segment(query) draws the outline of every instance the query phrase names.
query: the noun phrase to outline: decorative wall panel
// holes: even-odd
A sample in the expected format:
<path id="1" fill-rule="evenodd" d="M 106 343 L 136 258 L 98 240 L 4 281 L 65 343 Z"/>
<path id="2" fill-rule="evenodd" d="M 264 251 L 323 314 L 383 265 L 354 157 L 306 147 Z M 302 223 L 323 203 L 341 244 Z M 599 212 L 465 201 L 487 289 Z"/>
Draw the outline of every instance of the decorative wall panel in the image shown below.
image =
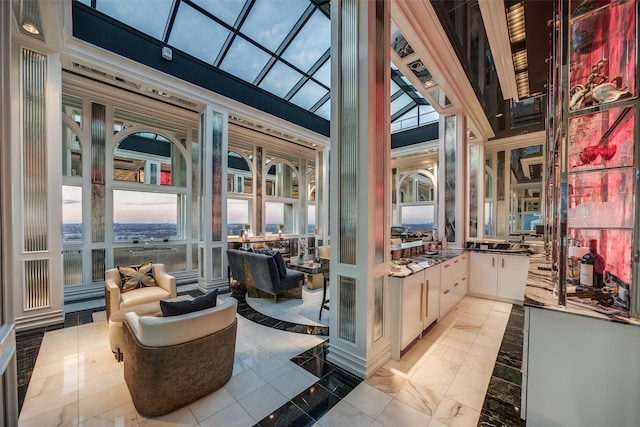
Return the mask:
<path id="1" fill-rule="evenodd" d="M 469 230 L 469 237 L 478 237 L 478 205 L 479 189 L 478 185 L 479 179 L 479 167 L 480 163 L 479 152 L 479 147 L 476 143 L 469 145 L 469 225 L 468 223 Z"/>
<path id="2" fill-rule="evenodd" d="M 355 343 L 356 339 L 356 317 L 357 313 L 356 300 L 356 279 L 340 276 L 338 276 L 339 282 L 338 294 L 339 300 L 338 323 L 339 332 L 338 335 L 340 338 L 352 343 Z"/>
<path id="3" fill-rule="evenodd" d="M 212 164 L 212 205 L 211 209 L 212 217 L 212 241 L 222 241 L 222 203 L 227 201 L 222 201 L 222 191 L 224 183 L 222 173 L 223 156 L 227 156 L 226 150 L 223 151 L 223 115 L 219 113 L 212 113 L 213 131 L 212 139 L 213 139 L 211 158 Z"/>
<path id="4" fill-rule="evenodd" d="M 358 16 L 358 6 L 356 1 L 343 1 L 341 11 L 343 15 L 341 33 L 342 38 L 340 42 L 340 72 L 342 83 L 339 87 L 341 93 L 339 97 L 340 105 L 340 117 L 339 130 L 340 134 L 339 159 L 338 169 L 340 178 L 338 215 L 339 221 L 338 225 L 340 234 L 339 261 L 346 264 L 356 264 L 357 209 L 358 137 L 357 126 L 353 126 L 358 122 L 358 20 L 353 17 Z"/>
<path id="5" fill-rule="evenodd" d="M 48 176 L 46 137 L 46 85 L 47 63 L 46 56 L 23 48 L 22 82 L 23 86 L 23 115 L 23 200 L 24 248 L 25 252 L 44 251 L 48 249 Z"/>
<path id="6" fill-rule="evenodd" d="M 105 272 L 105 249 L 94 249 L 91 253 L 92 259 L 91 263 L 92 275 L 92 282 L 100 282 L 105 280 L 104 274 Z"/>
<path id="7" fill-rule="evenodd" d="M 456 193 L 456 116 L 445 116 L 444 142 L 445 156 L 444 172 L 445 176 L 444 206 L 445 220 L 445 236 L 449 242 L 455 241 L 455 237 L 456 221 L 455 217 Z"/>
<path id="8" fill-rule="evenodd" d="M 384 336 L 384 277 L 379 277 L 375 279 L 374 290 L 374 322 L 373 327 L 374 337 L 374 341 L 376 341 Z"/>
<path id="9" fill-rule="evenodd" d="M 63 252 L 63 286 L 77 286 L 83 284 L 83 252 L 80 250 L 68 250 Z"/>
<path id="10" fill-rule="evenodd" d="M 50 306 L 50 280 L 49 259 L 36 259 L 34 260 L 25 260 L 23 273 L 24 293 L 24 310 L 36 309 Z"/>
<path id="11" fill-rule="evenodd" d="M 105 106 L 100 104 L 92 103 L 91 106 L 91 225 L 92 243 L 102 243 L 105 239 L 105 166 L 106 110 Z"/>

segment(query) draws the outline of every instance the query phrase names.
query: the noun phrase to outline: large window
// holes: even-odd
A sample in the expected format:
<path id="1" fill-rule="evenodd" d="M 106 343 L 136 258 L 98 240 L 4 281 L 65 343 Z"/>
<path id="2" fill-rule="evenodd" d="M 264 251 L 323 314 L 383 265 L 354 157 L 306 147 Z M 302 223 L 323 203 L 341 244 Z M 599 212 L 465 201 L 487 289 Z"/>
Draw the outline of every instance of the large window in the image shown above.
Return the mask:
<path id="1" fill-rule="evenodd" d="M 186 218 L 186 178 L 187 174 L 186 163 L 180 149 L 168 137 L 152 132 L 141 131 L 125 135 L 120 141 L 114 152 L 113 175 L 113 241 L 120 242 L 160 240 L 184 237 Z M 113 130 L 128 128 L 137 124 L 124 121 Z"/>
<path id="2" fill-rule="evenodd" d="M 77 186 L 63 185 L 62 188 L 62 224 L 63 242 L 67 242 L 82 243 L 83 238 L 82 221 L 82 187 Z"/>
<path id="3" fill-rule="evenodd" d="M 182 228 L 178 225 L 182 222 L 179 212 L 181 212 L 181 195 L 172 194 L 123 190 L 113 190 L 113 205 L 114 241 L 130 241 L 135 240 L 146 241 L 152 238 L 159 239 L 181 237 Z"/>
<path id="4" fill-rule="evenodd" d="M 435 207 L 432 203 L 431 205 L 425 205 L 403 206 L 401 208 L 402 226 L 409 232 L 414 231 L 419 231 L 421 232 L 433 230 L 435 223 Z"/>
<path id="5" fill-rule="evenodd" d="M 246 153 L 243 155 L 235 151 L 228 151 L 227 192 L 227 236 L 239 236 L 245 224 L 249 224 L 251 229 L 254 228 L 252 223 L 253 189 L 253 172 L 250 164 L 252 155 L 249 149 L 245 150 L 237 150 Z"/>
<path id="6" fill-rule="evenodd" d="M 435 227 L 436 221 L 436 192 L 433 184 L 431 171 L 423 170 L 418 171 L 403 173 L 398 190 L 400 223 L 407 231 L 418 231 L 422 232 L 431 230 Z"/>
<path id="7" fill-rule="evenodd" d="M 278 233 L 278 224 L 284 224 L 283 233 L 290 234 L 295 233 L 294 206 L 292 203 L 278 202 L 265 202 L 265 210 L 264 214 L 265 220 L 265 232 Z"/>

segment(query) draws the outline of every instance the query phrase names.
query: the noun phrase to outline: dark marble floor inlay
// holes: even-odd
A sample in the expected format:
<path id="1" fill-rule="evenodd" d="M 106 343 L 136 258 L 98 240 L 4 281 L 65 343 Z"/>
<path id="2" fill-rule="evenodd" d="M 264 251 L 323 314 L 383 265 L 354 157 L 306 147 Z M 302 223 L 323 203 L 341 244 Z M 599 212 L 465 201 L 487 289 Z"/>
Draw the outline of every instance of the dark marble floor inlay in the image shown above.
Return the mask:
<path id="1" fill-rule="evenodd" d="M 297 333 L 311 335 L 318 335 L 329 336 L 329 326 L 319 326 L 303 325 L 273 318 L 257 311 L 246 302 L 246 291 L 235 288 L 233 288 L 230 294 L 238 300 L 238 313 L 249 320 L 258 324 L 280 330 Z"/>
<path id="2" fill-rule="evenodd" d="M 490 381 L 485 398 L 478 425 L 484 427 L 510 427 L 525 426 L 526 422 L 520 419 L 522 374 L 522 363 L 524 328 L 524 307 L 513 305 L 512 309 Z"/>

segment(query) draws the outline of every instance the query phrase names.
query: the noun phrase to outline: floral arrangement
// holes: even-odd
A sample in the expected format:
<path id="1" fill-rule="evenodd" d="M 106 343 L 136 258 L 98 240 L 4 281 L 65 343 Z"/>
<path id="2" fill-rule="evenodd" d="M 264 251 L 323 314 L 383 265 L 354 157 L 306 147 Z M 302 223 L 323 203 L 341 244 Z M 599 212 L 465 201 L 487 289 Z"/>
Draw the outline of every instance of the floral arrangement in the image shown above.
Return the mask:
<path id="1" fill-rule="evenodd" d="M 298 255 L 300 259 L 303 259 L 304 255 L 304 251 L 306 244 L 306 240 L 303 238 L 299 238 L 298 241 Z"/>

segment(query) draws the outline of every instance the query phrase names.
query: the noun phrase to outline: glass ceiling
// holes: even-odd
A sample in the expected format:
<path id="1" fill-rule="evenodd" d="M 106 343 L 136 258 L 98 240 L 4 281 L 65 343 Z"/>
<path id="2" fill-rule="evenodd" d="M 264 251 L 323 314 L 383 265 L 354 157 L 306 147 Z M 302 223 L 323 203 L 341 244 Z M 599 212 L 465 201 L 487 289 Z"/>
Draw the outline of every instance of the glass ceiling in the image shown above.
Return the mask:
<path id="1" fill-rule="evenodd" d="M 288 101 L 325 119 L 330 120 L 330 43 L 331 37 L 330 0 L 138 0 L 134 1 L 114 0 L 77 0 L 169 46 Z M 392 64 L 391 80 L 391 121 L 405 121 L 405 126 L 395 126 L 396 131 L 407 129 L 407 117 L 423 117 L 428 103 Z"/>

